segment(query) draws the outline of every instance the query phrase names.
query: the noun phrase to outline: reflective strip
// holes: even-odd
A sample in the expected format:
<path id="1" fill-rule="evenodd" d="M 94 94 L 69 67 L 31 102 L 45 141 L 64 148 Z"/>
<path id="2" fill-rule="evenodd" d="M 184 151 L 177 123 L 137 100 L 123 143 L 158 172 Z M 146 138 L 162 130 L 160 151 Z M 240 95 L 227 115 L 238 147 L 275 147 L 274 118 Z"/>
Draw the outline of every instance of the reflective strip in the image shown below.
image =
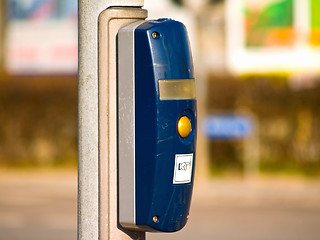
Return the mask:
<path id="1" fill-rule="evenodd" d="M 159 88 L 160 100 L 177 100 L 190 99 L 194 99 L 196 98 L 196 94 L 195 79 L 166 79 L 162 80 L 159 80 Z"/>

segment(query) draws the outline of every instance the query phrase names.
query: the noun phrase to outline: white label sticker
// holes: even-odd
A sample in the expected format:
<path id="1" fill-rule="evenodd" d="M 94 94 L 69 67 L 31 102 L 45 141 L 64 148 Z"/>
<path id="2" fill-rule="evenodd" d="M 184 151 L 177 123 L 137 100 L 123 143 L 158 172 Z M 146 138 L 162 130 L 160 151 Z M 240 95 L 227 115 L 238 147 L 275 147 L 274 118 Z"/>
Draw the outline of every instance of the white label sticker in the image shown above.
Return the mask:
<path id="1" fill-rule="evenodd" d="M 174 173 L 173 184 L 179 184 L 190 183 L 191 181 L 192 174 L 193 160 L 193 154 L 176 154 L 175 157 L 175 164 Z"/>

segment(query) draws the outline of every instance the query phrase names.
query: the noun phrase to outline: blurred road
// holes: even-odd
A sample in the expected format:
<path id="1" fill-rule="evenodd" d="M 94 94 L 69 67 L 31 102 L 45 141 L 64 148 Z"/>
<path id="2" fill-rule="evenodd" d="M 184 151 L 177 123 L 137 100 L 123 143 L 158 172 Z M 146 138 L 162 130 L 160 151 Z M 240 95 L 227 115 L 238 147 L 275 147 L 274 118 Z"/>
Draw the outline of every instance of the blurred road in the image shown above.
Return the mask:
<path id="1" fill-rule="evenodd" d="M 0 240 L 7 240 L 69 240 L 76 239 L 76 225 L 77 221 L 76 216 L 77 207 L 76 196 L 77 181 L 76 173 L 72 172 L 55 173 L 51 172 L 37 172 L 33 171 L 29 173 L 23 172 L 6 172 L 0 171 Z"/>
<path id="2" fill-rule="evenodd" d="M 172 239 L 192 240 L 197 239 L 239 240 L 320 240 L 320 180 L 311 181 L 295 179 L 267 178 L 244 180 L 232 178 L 234 179 L 216 179 L 209 183 L 195 186 L 195 189 L 189 223 L 181 232 L 170 234 L 147 234 L 147 240 Z M 76 239 L 76 172 L 70 172 L 12 172 L 0 171 L 0 240 L 38 240 L 42 239 L 51 240 L 69 240 Z"/>

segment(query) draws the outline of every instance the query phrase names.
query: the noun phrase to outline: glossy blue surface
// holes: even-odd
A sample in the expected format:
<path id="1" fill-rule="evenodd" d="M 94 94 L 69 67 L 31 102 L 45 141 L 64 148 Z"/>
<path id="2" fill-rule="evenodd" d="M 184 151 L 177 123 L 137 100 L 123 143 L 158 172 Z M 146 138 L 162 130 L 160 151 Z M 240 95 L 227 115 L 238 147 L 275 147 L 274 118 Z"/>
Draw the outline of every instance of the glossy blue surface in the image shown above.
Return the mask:
<path id="1" fill-rule="evenodd" d="M 186 224 L 189 211 L 192 193 L 195 162 L 196 122 L 196 100 L 159 100 L 158 79 L 190 79 L 194 78 L 192 59 L 185 27 L 181 23 L 167 19 L 161 19 L 157 21 L 148 21 L 139 26 L 135 31 L 135 108 L 136 164 L 136 225 L 146 226 L 148 230 L 169 232 L 178 231 Z M 192 183 L 182 184 L 173 184 L 174 167 L 176 154 L 189 154 L 194 153 L 192 176 Z M 180 137 L 177 131 L 177 122 L 183 114 L 191 118 L 192 130 L 189 136 L 184 139 Z M 158 216 L 158 222 L 153 221 L 154 216 Z M 156 37 L 152 37 L 153 32 Z"/>

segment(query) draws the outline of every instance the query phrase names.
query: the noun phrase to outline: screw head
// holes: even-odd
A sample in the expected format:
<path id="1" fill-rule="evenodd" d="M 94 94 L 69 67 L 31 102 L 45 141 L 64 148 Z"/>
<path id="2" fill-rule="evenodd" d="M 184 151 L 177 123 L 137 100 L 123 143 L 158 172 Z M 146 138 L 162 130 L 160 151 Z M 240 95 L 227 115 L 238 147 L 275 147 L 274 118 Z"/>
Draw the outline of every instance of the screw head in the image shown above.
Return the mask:
<path id="1" fill-rule="evenodd" d="M 155 32 L 152 33 L 152 36 L 154 39 L 158 39 L 160 37 L 160 33 L 155 31 Z"/>
<path id="2" fill-rule="evenodd" d="M 157 223 L 159 221 L 158 216 L 154 216 L 152 220 L 153 220 L 154 223 Z"/>

